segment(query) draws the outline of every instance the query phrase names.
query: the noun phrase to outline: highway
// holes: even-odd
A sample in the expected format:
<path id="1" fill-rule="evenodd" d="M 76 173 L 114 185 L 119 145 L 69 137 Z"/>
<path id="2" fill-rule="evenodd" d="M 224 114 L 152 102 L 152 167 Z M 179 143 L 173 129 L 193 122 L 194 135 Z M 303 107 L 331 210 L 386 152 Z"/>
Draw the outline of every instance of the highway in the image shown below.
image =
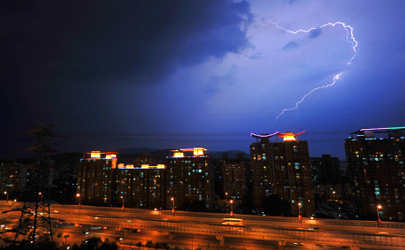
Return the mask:
<path id="1" fill-rule="evenodd" d="M 202 245 L 213 245 L 225 246 L 230 245 L 243 246 L 247 249 L 263 249 L 263 246 L 275 247 L 271 249 L 304 249 L 309 246 L 313 249 L 341 249 L 345 247 L 349 249 L 405 249 L 405 234 L 404 223 L 383 222 L 379 227 L 376 222 L 368 221 L 361 221 L 314 219 L 305 218 L 301 221 L 292 217 L 272 217 L 241 215 L 234 215 L 233 217 L 242 219 L 244 225 L 222 225 L 223 219 L 231 216 L 228 214 L 200 213 L 177 211 L 173 214 L 170 210 L 149 210 L 125 208 L 124 212 L 121 208 L 81 206 L 73 205 L 62 205 L 54 204 L 52 208 L 52 218 L 63 220 L 67 223 L 74 223 L 78 225 L 98 225 L 107 227 L 115 230 L 114 235 L 121 234 L 126 236 L 120 247 L 124 248 L 128 240 L 128 249 L 137 242 L 136 237 L 146 242 L 146 236 L 142 233 L 134 236 L 130 229 L 139 229 L 143 232 L 151 232 L 155 240 L 168 242 L 172 244 L 178 241 L 190 243 L 190 236 L 192 240 L 189 248 L 194 247 L 194 239 L 200 239 Z M 92 232 L 96 235 L 101 232 Z"/>

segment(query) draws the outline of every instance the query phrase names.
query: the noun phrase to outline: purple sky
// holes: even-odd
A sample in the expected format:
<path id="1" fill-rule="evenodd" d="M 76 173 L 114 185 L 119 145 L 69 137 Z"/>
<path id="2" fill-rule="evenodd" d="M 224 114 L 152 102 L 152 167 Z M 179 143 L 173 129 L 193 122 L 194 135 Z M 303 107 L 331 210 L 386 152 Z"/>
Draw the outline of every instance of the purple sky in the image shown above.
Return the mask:
<path id="1" fill-rule="evenodd" d="M 322 1 L 293 0 L 287 1 L 160 1 L 53 1 L 49 3 L 32 3 L 25 5 L 12 0 L 0 4 L 0 80 L 3 86 L 0 94 L 1 110 L 1 157 L 11 157 L 14 152 L 35 143 L 15 134 L 35 127 L 34 118 L 45 124 L 54 124 L 53 130 L 62 137 L 54 139 L 54 148 L 62 152 L 101 150 L 112 150 L 131 147 L 178 148 L 198 146 L 217 151 L 236 149 L 247 152 L 254 139 L 249 137 L 250 133 L 296 132 L 307 131 L 299 137 L 309 142 L 311 157 L 327 154 L 344 158 L 344 138 L 350 136 L 350 132 L 367 127 L 405 126 L 405 88 L 405 31 L 405 1 L 350 0 Z M 332 84 L 339 73 L 339 78 L 333 86 L 316 90 L 306 97 L 295 110 L 281 112 L 292 107 L 314 88 Z M 329 23 L 342 22 L 353 28 L 353 38 L 347 36 L 347 32 L 342 25 L 322 26 Z M 307 30 L 312 29 L 311 33 L 293 33 L 288 31 Z M 359 42 L 354 52 L 354 41 Z"/>

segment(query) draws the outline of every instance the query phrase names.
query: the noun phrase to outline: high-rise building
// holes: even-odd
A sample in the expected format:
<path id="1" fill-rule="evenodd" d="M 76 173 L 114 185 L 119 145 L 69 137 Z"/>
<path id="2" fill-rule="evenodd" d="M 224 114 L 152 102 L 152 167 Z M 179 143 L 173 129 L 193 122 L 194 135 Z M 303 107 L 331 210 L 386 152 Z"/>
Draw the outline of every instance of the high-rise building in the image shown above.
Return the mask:
<path id="1" fill-rule="evenodd" d="M 77 194 L 82 204 L 97 205 L 115 205 L 115 176 L 117 165 L 117 152 L 107 152 L 93 151 L 88 153 L 84 153 L 83 157 L 80 161 L 78 171 L 78 183 Z"/>
<path id="2" fill-rule="evenodd" d="M 322 157 L 310 157 L 310 162 L 312 171 L 313 181 L 314 184 L 341 184 L 341 177 L 339 161 L 339 157 L 332 157 L 328 154 L 324 154 Z"/>
<path id="3" fill-rule="evenodd" d="M 404 201 L 405 195 L 405 127 L 391 127 L 389 128 L 377 128 L 361 129 L 351 134 L 353 135 L 345 140 L 345 149 L 348 168 L 347 170 L 349 178 L 352 180 L 354 194 L 353 195 L 356 203 L 357 213 L 360 217 L 367 218 L 377 218 L 377 212 L 380 213 L 380 217 L 385 219 L 404 220 L 405 206 Z M 378 137 L 374 134 L 383 134 L 387 137 Z M 380 204 L 381 209 L 377 208 Z"/>
<path id="4" fill-rule="evenodd" d="M 200 211 L 205 210 L 212 210 L 213 208 L 214 195 L 213 166 L 210 156 L 203 153 L 208 149 L 198 147 L 184 149 L 172 150 L 173 155 L 166 158 L 166 164 L 167 168 L 166 173 L 166 193 L 167 191 L 166 207 L 170 208 L 174 205 L 175 209 Z"/>
<path id="5" fill-rule="evenodd" d="M 24 182 L 22 182 L 23 177 L 25 177 L 27 170 L 24 166 L 23 164 L 17 163 L 1 163 L 0 166 L 0 195 L 4 194 L 6 195 L 8 194 L 10 198 L 12 194 L 14 192 L 15 192 L 15 196 L 24 186 Z"/>
<path id="6" fill-rule="evenodd" d="M 330 199 L 335 199 L 342 198 L 344 195 L 343 187 L 341 181 L 341 177 L 340 166 L 338 157 L 332 157 L 328 154 L 325 154 L 320 157 L 310 157 L 310 161 L 312 173 L 312 181 L 318 195 L 325 198 Z"/>
<path id="7" fill-rule="evenodd" d="M 290 205 L 292 215 L 297 215 L 300 213 L 305 216 L 312 216 L 315 212 L 315 207 L 314 194 L 311 176 L 311 170 L 309 160 L 309 150 L 307 141 L 298 141 L 295 137 L 304 132 L 296 134 L 289 132 L 283 133 L 278 132 L 271 134 L 259 135 L 251 133 L 251 137 L 257 138 L 257 142 L 250 145 L 251 163 L 251 169 L 253 173 L 253 196 L 256 207 L 261 211 L 265 211 L 265 200 L 275 195 Z M 283 138 L 283 142 L 270 142 L 270 138 L 275 136 Z"/>
<path id="8" fill-rule="evenodd" d="M 227 160 L 223 161 L 222 170 L 223 188 L 226 199 L 239 200 L 243 198 L 246 193 L 245 172 L 245 162 L 236 160 Z"/>
<path id="9" fill-rule="evenodd" d="M 161 209 L 165 209 L 166 201 L 165 176 L 166 168 L 164 164 L 159 164 L 150 166 L 149 164 L 142 164 L 135 166 L 131 164 L 130 165 L 118 164 L 116 178 L 116 204 L 121 204 L 126 207 L 131 207 L 152 209 L 156 208 Z M 134 162 L 138 162 L 138 160 L 134 160 Z"/>

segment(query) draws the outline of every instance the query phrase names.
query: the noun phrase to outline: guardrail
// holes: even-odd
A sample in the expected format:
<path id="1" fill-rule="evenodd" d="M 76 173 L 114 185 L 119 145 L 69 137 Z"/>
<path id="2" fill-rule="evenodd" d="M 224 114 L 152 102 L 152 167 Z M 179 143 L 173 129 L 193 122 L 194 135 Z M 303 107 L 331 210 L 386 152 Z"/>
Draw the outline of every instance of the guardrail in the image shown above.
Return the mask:
<path id="1" fill-rule="evenodd" d="M 52 217 L 64 220 L 70 223 L 78 223 L 80 224 L 110 226 L 132 229 L 145 228 L 163 231 L 176 232 L 183 232 L 192 234 L 209 235 L 221 235 L 225 237 L 241 237 L 255 239 L 267 240 L 272 241 L 282 240 L 304 242 L 309 242 L 317 244 L 348 245 L 358 245 L 364 247 L 384 247 L 384 249 L 393 248 L 405 248 L 405 236 L 397 235 L 368 234 L 364 233 L 317 231 L 313 231 L 301 229 L 281 228 L 253 228 L 241 226 L 236 226 L 204 224 L 198 224 L 181 220 L 161 220 L 141 219 L 102 217 L 98 217 L 77 213 L 53 213 Z"/>
<path id="2" fill-rule="evenodd" d="M 331 226 L 354 227 L 380 228 L 393 229 L 405 229 L 405 223 L 401 222 L 394 222 L 384 221 L 378 225 L 377 221 L 342 220 L 330 219 L 324 219 L 316 218 L 316 224 L 322 226 Z M 247 222 L 256 223 L 268 222 L 269 223 L 293 223 L 291 224 L 303 223 L 309 225 L 314 224 L 313 220 L 304 217 L 301 223 L 297 217 L 266 216 L 249 215 L 235 214 L 234 218 L 240 218 Z M 231 216 L 229 214 L 217 213 L 205 213 L 182 211 L 175 211 L 175 216 L 186 217 L 216 219 L 221 219 L 229 217 Z M 123 212 L 121 208 L 111 207 L 84 206 L 72 205 L 64 205 L 54 204 L 55 209 L 76 209 L 96 211 L 119 212 Z M 144 214 L 150 213 L 154 210 L 129 208 L 125 208 L 125 213 Z M 157 210 L 163 215 L 168 216 L 172 215 L 172 210 Z"/>

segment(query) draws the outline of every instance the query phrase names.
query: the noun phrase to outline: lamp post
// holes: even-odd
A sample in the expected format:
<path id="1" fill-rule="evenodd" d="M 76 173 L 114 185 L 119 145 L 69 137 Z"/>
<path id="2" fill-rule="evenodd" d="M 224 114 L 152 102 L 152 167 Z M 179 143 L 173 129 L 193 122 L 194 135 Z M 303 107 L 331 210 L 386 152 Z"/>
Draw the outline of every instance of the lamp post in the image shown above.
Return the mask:
<path id="1" fill-rule="evenodd" d="M 233 200 L 230 200 L 231 206 L 231 216 L 233 216 Z"/>
<path id="2" fill-rule="evenodd" d="M 122 199 L 122 211 L 124 212 L 125 207 L 124 206 L 124 202 L 125 200 L 123 196 L 119 197 Z"/>
<path id="3" fill-rule="evenodd" d="M 6 201 L 8 204 L 8 192 L 6 191 L 4 191 L 4 193 L 6 196 Z"/>
<path id="4" fill-rule="evenodd" d="M 382 207 L 381 205 L 377 205 L 377 217 L 378 221 L 377 219 L 378 225 L 379 227 L 381 222 L 379 215 L 379 210 L 383 208 Z"/>
<path id="5" fill-rule="evenodd" d="M 301 211 L 301 207 L 302 203 L 299 202 L 298 205 L 299 211 L 299 215 L 298 216 L 299 220 L 302 220 Z"/>
<path id="6" fill-rule="evenodd" d="M 173 215 L 175 211 L 175 206 L 174 199 L 175 198 L 171 197 L 172 205 L 172 211 Z"/>
<path id="7" fill-rule="evenodd" d="M 39 192 L 38 194 L 40 197 L 40 201 L 42 201 L 43 197 L 42 192 Z"/>
<path id="8" fill-rule="evenodd" d="M 79 193 L 77 193 L 76 196 L 79 200 L 79 207 L 81 207 L 81 194 Z"/>

